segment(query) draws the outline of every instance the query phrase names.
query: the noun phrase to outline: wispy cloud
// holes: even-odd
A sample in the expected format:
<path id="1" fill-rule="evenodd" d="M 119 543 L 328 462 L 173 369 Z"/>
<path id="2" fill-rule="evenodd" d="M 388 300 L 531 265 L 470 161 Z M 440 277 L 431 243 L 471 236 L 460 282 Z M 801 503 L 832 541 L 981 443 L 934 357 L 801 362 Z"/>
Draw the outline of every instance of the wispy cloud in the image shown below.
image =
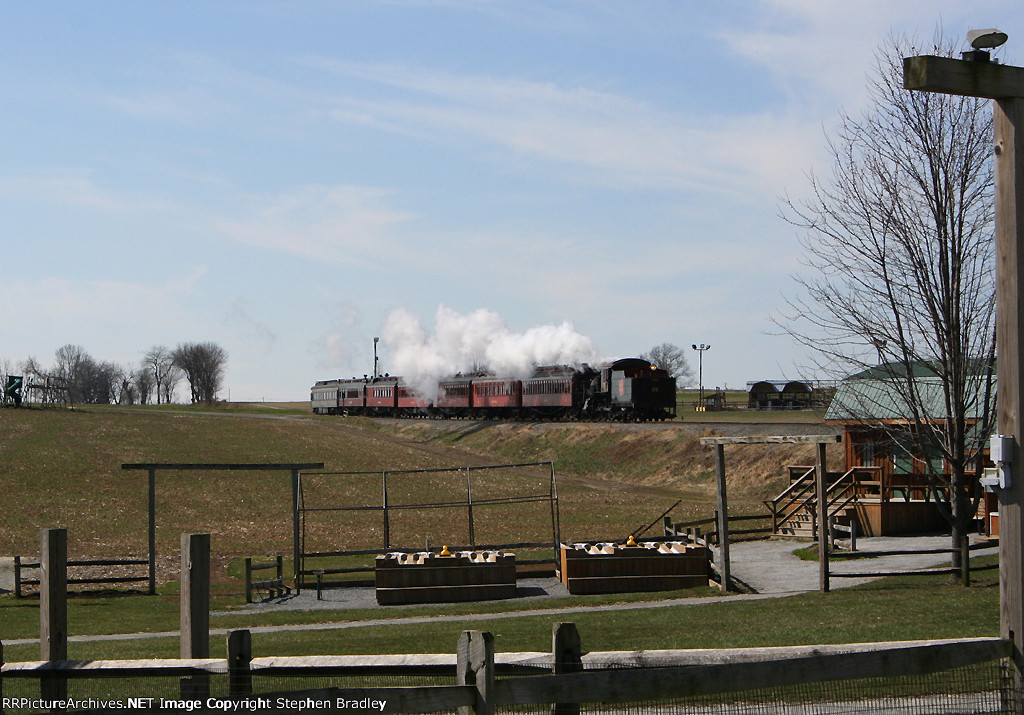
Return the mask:
<path id="1" fill-rule="evenodd" d="M 805 135 L 819 126 L 816 119 L 798 113 L 778 117 L 759 110 L 729 118 L 709 116 L 708 111 L 688 111 L 657 106 L 625 95 L 581 86 L 569 86 L 490 75 L 463 75 L 393 64 L 363 64 L 320 59 L 317 65 L 336 74 L 400 90 L 400 94 L 388 100 L 338 95 L 332 115 L 339 121 L 362 124 L 386 131 L 431 137 L 463 147 L 469 142 L 507 151 L 510 161 L 533 160 L 580 173 L 576 180 L 622 187 L 635 186 L 673 190 L 742 192 L 774 182 L 777 173 L 790 177 L 807 164 Z"/>
<path id="2" fill-rule="evenodd" d="M 246 197 L 240 203 L 236 214 L 255 218 L 224 219 L 217 223 L 218 230 L 225 236 L 238 242 L 271 250 L 289 253 L 315 260 L 347 265 L 354 268 L 381 267 L 387 259 L 386 246 L 389 228 L 414 217 L 411 213 L 391 208 L 385 200 L 391 192 L 367 187 L 309 185 L 276 195 Z"/>

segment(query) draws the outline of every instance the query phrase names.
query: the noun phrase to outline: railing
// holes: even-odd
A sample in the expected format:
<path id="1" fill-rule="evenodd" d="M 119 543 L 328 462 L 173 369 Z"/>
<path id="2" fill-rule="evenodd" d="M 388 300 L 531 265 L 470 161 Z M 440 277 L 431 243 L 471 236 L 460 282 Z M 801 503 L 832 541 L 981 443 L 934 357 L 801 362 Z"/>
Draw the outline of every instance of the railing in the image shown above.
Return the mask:
<path id="1" fill-rule="evenodd" d="M 713 517 L 685 522 L 672 522 L 669 516 L 664 517 L 664 537 L 669 538 L 679 538 L 703 545 L 717 545 L 719 541 L 719 536 L 717 528 L 719 512 L 715 509 Z M 731 539 L 738 536 L 769 536 L 772 530 L 768 527 L 764 527 L 744 529 L 733 529 L 730 525 L 729 534 Z M 772 514 L 753 514 L 747 515 L 728 516 L 729 525 L 739 522 L 764 521 L 771 518 Z M 714 527 L 711 531 L 702 532 L 701 526 L 710 526 Z"/>
<path id="2" fill-rule="evenodd" d="M 243 707 L 253 712 L 272 711 L 284 699 L 321 703 L 322 708 L 342 707 L 338 703 L 374 702 L 373 710 L 388 713 L 458 712 L 489 714 L 498 706 L 554 705 L 554 713 L 579 713 L 579 703 L 653 702 L 747 690 L 880 677 L 909 677 L 952 670 L 1011 657 L 1012 642 L 993 638 L 737 649 L 581 652 L 579 635 L 573 624 L 555 624 L 552 653 L 495 653 L 493 635 L 477 631 L 463 631 L 455 654 L 420 654 L 377 656 L 252 657 L 249 631 L 235 631 L 228 636 L 227 658 L 190 659 L 24 662 L 3 664 L 0 646 L 0 686 L 24 679 L 46 680 L 181 677 L 181 700 L 218 710 Z M 279 679 L 335 676 L 424 675 L 451 677 L 454 683 L 398 687 L 327 687 L 267 691 L 255 686 L 254 679 L 275 676 Z M 134 697 L 118 701 L 121 707 L 156 708 L 155 697 Z M 210 676 L 227 677 L 227 696 L 210 697 Z M 10 688 L 0 688 L 8 707 L 13 707 Z"/>
<path id="3" fill-rule="evenodd" d="M 283 575 L 283 557 L 279 554 L 273 562 L 261 563 L 254 563 L 252 558 L 245 558 L 245 597 L 246 603 L 253 603 L 253 590 L 267 590 L 270 599 L 292 593 L 290 587 L 284 584 Z M 275 577 L 254 582 L 251 577 L 254 571 L 275 570 Z"/>
<path id="4" fill-rule="evenodd" d="M 813 525 L 811 530 L 816 530 L 817 497 L 815 489 L 815 467 L 789 466 L 791 483 L 786 489 L 773 499 L 764 502 L 772 517 L 772 533 L 777 533 L 789 523 L 793 521 L 798 514 L 805 513 L 809 516 Z M 829 477 L 839 474 L 836 479 L 827 485 L 825 499 L 828 519 L 832 519 L 865 495 L 865 486 L 883 484 L 880 480 L 864 479 L 879 472 L 878 467 L 854 467 L 844 473 L 830 473 Z"/>
<path id="5" fill-rule="evenodd" d="M 25 571 L 38 571 L 41 567 L 41 562 L 23 562 L 20 556 L 14 556 L 14 593 L 16 598 L 20 598 L 25 595 L 24 586 L 40 586 L 40 577 L 26 578 Z M 67 584 L 90 585 L 104 585 L 149 582 L 149 575 L 144 576 L 76 577 L 67 579 Z M 68 567 L 105 567 L 148 566 L 149 559 L 92 559 L 90 560 L 70 560 L 66 562 Z"/>

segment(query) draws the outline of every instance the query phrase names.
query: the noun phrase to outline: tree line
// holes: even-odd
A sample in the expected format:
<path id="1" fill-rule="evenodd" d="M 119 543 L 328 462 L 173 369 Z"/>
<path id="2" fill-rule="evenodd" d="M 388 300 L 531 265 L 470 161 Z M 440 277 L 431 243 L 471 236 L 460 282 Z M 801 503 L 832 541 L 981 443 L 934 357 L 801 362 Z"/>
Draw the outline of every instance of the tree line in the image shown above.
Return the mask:
<path id="1" fill-rule="evenodd" d="M 94 359 L 82 346 L 67 344 L 56 350 L 53 365 L 48 367 L 32 356 L 17 365 L 22 377 L 21 387 L 26 400 L 43 403 L 96 404 L 168 404 L 174 401 L 177 388 L 183 380 L 188 384 L 191 403 L 213 405 L 222 387 L 228 354 L 222 347 L 212 342 L 192 343 L 180 343 L 172 349 L 160 344 L 146 351 L 138 367 Z M 4 374 L 15 374 L 8 361 L 4 361 Z"/>

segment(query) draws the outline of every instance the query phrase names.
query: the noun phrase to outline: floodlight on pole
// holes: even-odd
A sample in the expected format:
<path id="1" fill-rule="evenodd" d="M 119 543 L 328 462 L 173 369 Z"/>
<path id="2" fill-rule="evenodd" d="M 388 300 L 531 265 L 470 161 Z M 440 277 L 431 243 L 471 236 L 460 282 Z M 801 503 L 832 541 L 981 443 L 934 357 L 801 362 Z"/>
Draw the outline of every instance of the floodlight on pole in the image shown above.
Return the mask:
<path id="1" fill-rule="evenodd" d="M 711 348 L 710 343 L 709 345 L 701 344 L 699 346 L 693 343 L 692 348 L 696 351 L 698 351 L 699 359 L 699 398 L 701 405 L 701 409 L 704 409 L 704 395 L 702 377 L 702 362 L 703 352 Z"/>
<path id="2" fill-rule="evenodd" d="M 962 59 L 969 61 L 982 62 L 991 62 L 991 56 L 989 50 L 999 47 L 1007 41 L 1009 35 L 994 28 L 967 31 L 967 41 L 973 49 L 962 53 Z"/>
<path id="3" fill-rule="evenodd" d="M 993 49 L 1002 45 L 1007 41 L 1009 35 L 994 28 L 989 29 L 971 30 L 967 32 L 967 40 L 975 50 Z"/>

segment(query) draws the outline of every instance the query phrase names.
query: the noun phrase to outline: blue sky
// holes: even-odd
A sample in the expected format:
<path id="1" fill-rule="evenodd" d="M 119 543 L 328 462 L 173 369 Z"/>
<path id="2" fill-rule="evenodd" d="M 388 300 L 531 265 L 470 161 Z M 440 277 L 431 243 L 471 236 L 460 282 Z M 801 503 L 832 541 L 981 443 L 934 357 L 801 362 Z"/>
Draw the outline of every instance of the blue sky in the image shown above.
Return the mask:
<path id="1" fill-rule="evenodd" d="M 600 357 L 633 356 L 661 342 L 712 344 L 704 359 L 704 385 L 741 386 L 748 380 L 798 376 L 808 358 L 790 339 L 770 333 L 800 260 L 796 231 L 779 218 L 779 198 L 807 192 L 806 172 L 828 173 L 823 139 L 843 111 L 860 112 L 873 53 L 890 32 L 962 38 L 968 29 L 997 26 L 1011 36 L 1002 60 L 1020 64 L 1024 19 L 1016 2 L 774 0 L 765 2 L 460 0 L 388 0 L 357 2 L 227 0 L 220 2 L 0 3 L 0 229 L 4 269 L 0 289 L 0 356 L 13 370 L 29 355 L 49 366 L 61 344 L 81 344 L 94 358 L 136 365 L 152 345 L 210 340 L 230 354 L 224 396 L 236 400 L 302 400 L 316 379 L 369 373 L 378 335 L 382 371 L 403 368 L 396 317 L 435 344 L 452 325 L 482 324 L 511 338 L 549 335 L 543 329 L 570 327 Z"/>

